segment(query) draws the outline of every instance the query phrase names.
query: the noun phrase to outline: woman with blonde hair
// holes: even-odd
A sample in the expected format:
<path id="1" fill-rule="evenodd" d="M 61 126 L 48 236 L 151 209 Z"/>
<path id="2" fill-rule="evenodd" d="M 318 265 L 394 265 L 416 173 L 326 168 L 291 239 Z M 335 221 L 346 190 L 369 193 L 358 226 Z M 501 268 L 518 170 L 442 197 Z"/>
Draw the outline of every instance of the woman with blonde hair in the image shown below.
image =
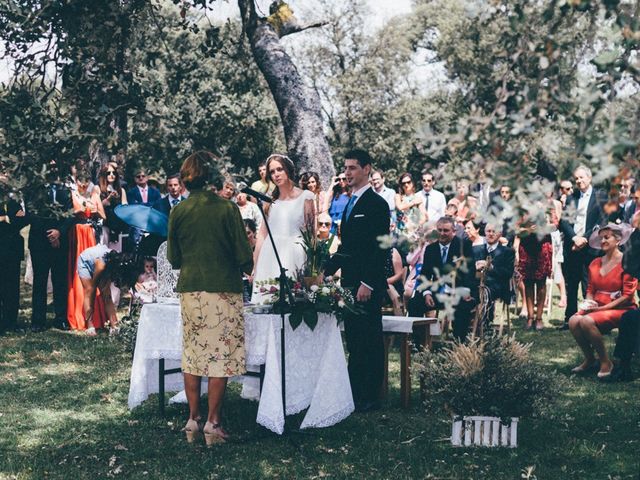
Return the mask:
<path id="1" fill-rule="evenodd" d="M 177 287 L 180 297 L 183 328 L 182 368 L 189 409 L 189 418 L 184 429 L 188 442 L 193 442 L 200 432 L 204 433 L 207 445 L 225 442 L 228 436 L 221 424 L 221 410 L 228 377 L 242 375 L 245 371 L 244 329 L 242 288 L 242 272 L 251 273 L 252 255 L 239 209 L 234 203 L 205 188 L 209 175 L 209 166 L 218 160 L 213 154 L 199 150 L 185 160 L 180 171 L 181 178 L 191 193 L 189 197 L 174 207 L 169 218 L 167 256 L 174 269 L 181 269 Z M 208 417 L 203 427 L 200 422 L 199 406 L 201 377 L 208 376 Z"/>

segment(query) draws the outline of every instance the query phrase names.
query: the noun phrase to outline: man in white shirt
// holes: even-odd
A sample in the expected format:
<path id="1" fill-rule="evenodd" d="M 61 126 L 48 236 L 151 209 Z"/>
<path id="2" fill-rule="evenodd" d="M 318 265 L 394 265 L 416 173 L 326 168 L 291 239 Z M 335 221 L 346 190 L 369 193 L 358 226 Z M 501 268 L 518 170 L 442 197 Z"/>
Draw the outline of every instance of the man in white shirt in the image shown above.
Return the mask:
<path id="1" fill-rule="evenodd" d="M 568 329 L 568 319 L 577 312 L 577 297 L 578 287 L 581 283 L 583 296 L 585 296 L 588 277 L 588 266 L 597 255 L 599 251 L 588 247 L 588 239 L 595 227 L 603 223 L 606 217 L 603 210 L 606 199 L 606 194 L 595 190 L 591 185 L 592 175 L 588 167 L 581 165 L 574 170 L 574 181 L 577 189 L 572 195 L 567 196 L 566 208 L 575 212 L 572 219 L 563 218 L 560 222 L 559 227 L 564 237 L 564 260 L 562 268 L 567 290 L 567 304 L 564 323 L 560 328 L 564 330 Z"/>
<path id="2" fill-rule="evenodd" d="M 393 220 L 393 215 L 395 211 L 395 197 L 396 193 L 392 188 L 386 187 L 383 172 L 380 170 L 374 170 L 371 176 L 371 184 L 375 192 L 379 195 L 383 197 L 388 204 L 390 213 Z"/>
<path id="3" fill-rule="evenodd" d="M 447 204 L 444 194 L 434 188 L 435 183 L 435 179 L 433 174 L 425 170 L 422 174 L 422 182 L 423 188 L 420 193 L 423 197 L 425 202 L 425 208 L 427 212 L 427 223 L 430 225 L 435 225 L 440 218 L 444 216 Z"/>

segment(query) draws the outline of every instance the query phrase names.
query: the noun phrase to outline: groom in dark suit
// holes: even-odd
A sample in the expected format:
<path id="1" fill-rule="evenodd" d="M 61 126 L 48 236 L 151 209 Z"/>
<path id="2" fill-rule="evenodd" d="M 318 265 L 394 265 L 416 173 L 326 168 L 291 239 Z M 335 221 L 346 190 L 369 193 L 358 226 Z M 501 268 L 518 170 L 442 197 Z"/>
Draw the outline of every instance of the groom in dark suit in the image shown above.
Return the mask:
<path id="1" fill-rule="evenodd" d="M 387 202 L 373 191 L 369 183 L 369 178 L 372 168 L 372 160 L 369 154 L 362 150 L 352 150 L 345 155 L 345 174 L 351 193 L 351 197 L 343 213 L 341 225 L 341 244 L 337 252 L 328 263 L 324 274 L 330 275 L 341 269 L 343 286 L 351 291 L 358 304 L 364 311 L 360 314 L 344 313 L 346 343 L 349 354 L 348 370 L 356 409 L 361 413 L 379 408 L 379 399 L 384 373 L 384 349 L 383 342 L 381 304 L 387 288 L 385 269 L 385 263 L 389 252 L 380 247 L 378 237 L 389 233 L 390 221 L 389 208 Z"/>

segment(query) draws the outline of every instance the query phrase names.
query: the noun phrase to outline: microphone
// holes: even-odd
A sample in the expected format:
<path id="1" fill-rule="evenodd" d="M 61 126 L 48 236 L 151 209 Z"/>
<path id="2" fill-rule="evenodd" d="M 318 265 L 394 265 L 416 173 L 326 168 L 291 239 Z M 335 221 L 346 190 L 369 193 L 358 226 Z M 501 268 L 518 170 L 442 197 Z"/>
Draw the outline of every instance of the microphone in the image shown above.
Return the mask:
<path id="1" fill-rule="evenodd" d="M 248 187 L 244 187 L 246 188 L 241 189 L 241 192 L 249 195 L 261 201 L 269 203 L 273 203 L 274 200 L 269 196 L 254 190 Z"/>

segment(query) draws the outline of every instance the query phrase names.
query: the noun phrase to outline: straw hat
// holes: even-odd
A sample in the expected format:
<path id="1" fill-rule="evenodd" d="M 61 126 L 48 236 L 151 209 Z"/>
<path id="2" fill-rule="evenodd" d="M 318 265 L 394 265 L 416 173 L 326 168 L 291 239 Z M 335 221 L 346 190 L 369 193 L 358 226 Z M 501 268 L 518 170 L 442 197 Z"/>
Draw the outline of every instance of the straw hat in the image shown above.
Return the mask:
<path id="1" fill-rule="evenodd" d="M 596 249 L 601 249 L 601 239 L 598 233 L 603 230 L 610 230 L 614 232 L 619 232 L 620 238 L 621 236 L 619 245 L 624 244 L 630 237 L 632 233 L 633 229 L 629 224 L 625 223 L 621 223 L 619 224 L 610 222 L 605 225 L 601 226 L 595 228 L 591 235 L 589 239 L 589 247 Z"/>

